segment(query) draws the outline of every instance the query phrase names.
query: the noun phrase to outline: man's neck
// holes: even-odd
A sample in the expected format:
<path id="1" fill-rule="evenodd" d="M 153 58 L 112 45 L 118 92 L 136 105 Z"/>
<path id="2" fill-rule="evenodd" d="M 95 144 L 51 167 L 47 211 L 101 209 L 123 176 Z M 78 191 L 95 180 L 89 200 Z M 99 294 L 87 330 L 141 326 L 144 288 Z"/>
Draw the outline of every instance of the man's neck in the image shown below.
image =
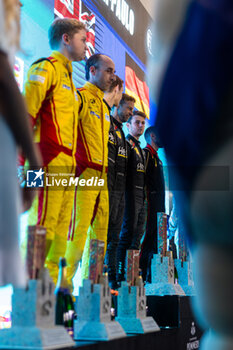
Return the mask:
<path id="1" fill-rule="evenodd" d="M 148 144 L 157 152 L 158 151 L 158 147 L 152 140 L 151 143 Z"/>
<path id="2" fill-rule="evenodd" d="M 107 102 L 111 109 L 113 107 L 114 101 L 114 96 L 111 95 L 111 93 L 105 93 L 104 96 L 105 101 Z"/>
<path id="3" fill-rule="evenodd" d="M 129 133 L 129 135 L 136 139 L 138 142 L 140 137 L 141 136 L 136 136 Z"/>
<path id="4" fill-rule="evenodd" d="M 92 76 L 90 76 L 90 78 L 87 82 L 91 83 L 93 85 L 103 92 L 104 92 L 104 91 L 100 89 L 100 88 L 97 84 L 92 78 Z"/>
<path id="5" fill-rule="evenodd" d="M 117 113 L 117 109 L 115 109 L 113 116 L 118 122 L 122 124 L 122 122 L 119 117 Z"/>
<path id="6" fill-rule="evenodd" d="M 65 47 L 60 47 L 55 50 L 57 51 L 67 58 L 68 60 L 72 62 L 72 59 L 68 56 L 70 56 L 69 53 Z"/>

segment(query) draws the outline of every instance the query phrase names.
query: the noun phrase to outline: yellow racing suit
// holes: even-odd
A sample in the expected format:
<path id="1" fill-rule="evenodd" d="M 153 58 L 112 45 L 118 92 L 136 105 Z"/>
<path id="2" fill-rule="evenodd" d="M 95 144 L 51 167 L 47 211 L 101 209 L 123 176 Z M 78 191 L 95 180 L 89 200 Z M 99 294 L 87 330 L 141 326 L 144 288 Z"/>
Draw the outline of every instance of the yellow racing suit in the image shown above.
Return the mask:
<path id="1" fill-rule="evenodd" d="M 87 232 L 94 238 L 102 240 L 106 242 L 107 236 L 109 209 L 107 185 L 108 146 L 108 136 L 110 124 L 110 120 L 108 108 L 103 101 L 104 94 L 98 87 L 88 82 L 84 86 L 84 87 L 78 90 L 78 95 L 80 102 L 78 129 L 76 160 L 76 174 L 79 178 L 79 185 L 81 180 L 99 179 L 103 180 L 101 186 L 93 184 L 91 187 L 77 185 L 75 192 L 74 207 L 69 231 L 66 256 L 67 262 L 67 279 L 70 285 L 72 285 L 72 280 L 82 256 L 84 247 L 87 237 Z M 88 259 L 83 263 L 88 265 Z"/>
<path id="2" fill-rule="evenodd" d="M 68 230 L 72 211 L 73 201 L 74 185 L 70 186 L 63 186 L 59 180 L 66 179 L 69 185 L 69 177 L 75 173 L 75 154 L 77 139 L 78 107 L 78 99 L 76 90 L 72 80 L 72 65 L 70 61 L 58 51 L 54 51 L 49 58 L 39 60 L 32 65 L 29 69 L 24 93 L 28 110 L 34 129 L 34 139 L 38 144 L 42 154 L 44 171 L 44 187 L 40 190 L 29 211 L 28 224 L 33 225 L 37 224 L 45 226 L 47 230 L 47 240 L 52 242 L 50 249 L 46 258 L 46 265 L 54 282 L 57 283 L 58 267 L 59 257 L 65 256 Z M 57 181 L 57 185 L 52 185 L 54 177 Z"/>

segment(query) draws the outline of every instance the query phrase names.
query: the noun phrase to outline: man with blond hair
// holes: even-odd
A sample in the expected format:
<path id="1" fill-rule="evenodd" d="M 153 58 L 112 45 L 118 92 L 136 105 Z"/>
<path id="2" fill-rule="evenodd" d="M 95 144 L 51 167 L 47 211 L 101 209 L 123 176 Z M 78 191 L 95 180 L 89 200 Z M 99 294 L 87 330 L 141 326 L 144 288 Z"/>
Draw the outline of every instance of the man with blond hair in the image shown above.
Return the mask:
<path id="1" fill-rule="evenodd" d="M 29 70 L 24 92 L 29 114 L 34 130 L 34 141 L 38 143 L 42 154 L 44 171 L 51 173 L 67 174 L 66 179 L 69 179 L 68 174 L 74 174 L 75 168 L 75 155 L 77 139 L 78 109 L 78 99 L 75 87 L 72 80 L 72 61 L 79 61 L 84 59 L 86 50 L 86 29 L 83 23 L 75 19 L 63 18 L 54 20 L 49 29 L 49 39 L 50 47 L 54 50 L 48 58 L 43 58 L 33 63 Z M 56 283 L 58 272 L 58 264 L 59 258 L 65 255 L 66 249 L 67 233 L 71 216 L 73 202 L 72 189 L 66 186 L 61 186 L 55 189 L 51 187 L 43 187 L 34 201 L 33 205 L 29 213 L 28 223 L 32 225 L 41 225 L 45 226 L 47 230 L 46 243 L 46 265 L 54 282 Z"/>

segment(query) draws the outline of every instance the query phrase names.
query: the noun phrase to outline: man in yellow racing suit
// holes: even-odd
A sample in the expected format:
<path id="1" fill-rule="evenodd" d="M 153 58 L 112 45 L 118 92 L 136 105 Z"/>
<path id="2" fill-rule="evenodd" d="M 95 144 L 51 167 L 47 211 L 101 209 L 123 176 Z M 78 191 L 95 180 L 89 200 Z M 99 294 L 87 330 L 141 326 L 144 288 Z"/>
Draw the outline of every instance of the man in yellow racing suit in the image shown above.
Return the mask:
<path id="1" fill-rule="evenodd" d="M 46 265 L 54 282 L 57 282 L 59 256 L 64 256 L 66 251 L 67 233 L 70 221 L 73 203 L 73 187 L 59 185 L 56 189 L 51 184 L 51 176 L 45 177 L 46 173 L 61 179 L 65 177 L 69 183 L 69 178 L 75 171 L 75 155 L 77 139 L 78 109 L 78 99 L 75 87 L 72 80 L 72 61 L 79 61 L 84 59 L 86 50 L 86 29 L 84 24 L 74 19 L 63 18 L 55 20 L 49 30 L 49 39 L 51 48 L 55 50 L 50 57 L 41 59 L 34 63 L 29 70 L 24 92 L 29 115 L 34 129 L 34 141 L 38 144 L 42 154 L 44 175 L 44 187 L 40 189 L 29 212 L 28 225 L 44 225 L 47 229 L 46 240 Z"/>
<path id="2" fill-rule="evenodd" d="M 110 124 L 109 110 L 103 100 L 104 92 L 108 90 L 112 82 L 115 78 L 115 66 L 110 57 L 100 54 L 95 54 L 88 59 L 86 63 L 86 78 L 88 81 L 83 88 L 78 90 L 78 94 L 80 103 L 76 160 L 76 174 L 79 178 L 79 184 L 76 188 L 75 193 L 74 206 L 67 244 L 67 251 L 66 255 L 67 263 L 67 279 L 69 284 L 72 285 L 72 280 L 82 256 L 87 236 L 88 229 L 92 231 L 91 236 L 106 242 L 108 225 L 109 207 L 107 185 L 108 145 L 108 136 Z M 92 186 L 85 185 L 83 187 L 80 185 L 82 180 L 89 180 Z"/>

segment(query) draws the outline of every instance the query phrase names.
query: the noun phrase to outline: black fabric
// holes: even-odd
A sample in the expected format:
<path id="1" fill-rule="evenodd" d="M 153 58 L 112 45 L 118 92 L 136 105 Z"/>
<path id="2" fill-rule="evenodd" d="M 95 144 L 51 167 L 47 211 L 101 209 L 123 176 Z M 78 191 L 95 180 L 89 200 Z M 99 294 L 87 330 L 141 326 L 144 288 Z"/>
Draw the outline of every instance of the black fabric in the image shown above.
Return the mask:
<path id="1" fill-rule="evenodd" d="M 108 188 L 109 192 L 113 190 L 114 186 L 115 173 L 115 169 L 117 150 L 117 144 L 116 135 L 114 131 L 113 118 L 110 114 L 110 127 L 109 132 L 108 151 L 108 172 L 107 176 L 108 182 Z"/>
<path id="2" fill-rule="evenodd" d="M 120 281 L 125 279 L 125 267 L 126 251 L 129 249 L 133 249 L 138 250 L 140 246 L 140 242 L 144 232 L 145 226 L 145 204 L 144 206 L 145 198 L 145 159 L 139 142 L 129 134 L 127 138 L 129 150 L 130 151 L 129 156 L 127 172 L 126 189 L 126 194 L 125 198 L 126 202 L 123 223 L 120 235 L 120 240 L 117 255 L 117 280 Z"/>
<path id="3" fill-rule="evenodd" d="M 132 194 L 128 192 L 126 195 L 126 203 L 123 222 L 120 238 L 122 239 L 119 246 L 123 247 L 127 249 L 139 249 L 141 239 L 144 232 L 145 222 L 145 208 L 144 201 L 142 197 L 132 196 Z"/>
<path id="4" fill-rule="evenodd" d="M 145 154 L 146 164 L 146 187 L 148 192 L 156 192 L 157 194 L 158 207 L 164 207 L 165 205 L 165 187 L 163 171 L 163 167 L 162 163 L 157 154 L 157 152 L 153 154 L 153 153 L 150 148 L 146 147 L 143 150 Z"/>
<path id="5" fill-rule="evenodd" d="M 151 259 L 153 258 L 153 254 L 157 253 L 158 246 L 157 221 L 157 212 L 165 212 L 165 188 L 162 164 L 156 152 L 154 155 L 150 148 L 146 147 L 144 149 L 146 161 L 146 187 L 147 209 L 147 218 L 146 231 L 142 245 L 140 253 L 140 266 L 142 273 L 143 280 L 150 282 L 150 273 Z"/>
<path id="6" fill-rule="evenodd" d="M 107 241 L 107 248 L 105 258 L 105 264 L 108 265 L 108 269 L 109 281 L 116 281 L 116 277 L 117 255 L 117 250 L 119 242 L 119 238 L 122 224 L 123 220 L 125 204 L 125 193 L 122 191 L 111 191 L 109 194 L 109 221 Z"/>
<path id="7" fill-rule="evenodd" d="M 128 156 L 125 136 L 122 128 L 122 124 L 112 117 L 110 117 L 111 121 L 109 135 L 108 152 L 108 178 L 109 200 L 109 221 L 107 241 L 107 247 L 105 259 L 105 262 L 108 266 L 109 281 L 115 281 L 116 279 L 117 250 L 124 212 L 125 202 L 124 195 L 125 197 L 125 189 L 127 165 L 127 156 Z"/>
<path id="8" fill-rule="evenodd" d="M 135 192 L 139 196 L 144 196 L 145 180 L 145 159 L 142 150 L 140 146 L 140 142 L 133 137 L 129 133 L 126 138 L 128 142 L 129 158 L 128 160 L 127 179 L 126 187 L 127 191 L 131 191 Z"/>
<path id="9" fill-rule="evenodd" d="M 164 212 L 165 210 L 164 206 L 158 206 L 158 202 L 156 193 L 147 193 L 147 215 L 146 232 L 142 244 L 140 254 L 140 266 L 142 273 L 143 280 L 150 282 L 150 278 L 151 274 L 150 271 L 151 261 L 154 253 L 155 255 L 158 251 L 158 244 L 157 221 L 157 212 Z"/>
<path id="10" fill-rule="evenodd" d="M 125 181 L 126 177 L 125 177 L 128 158 L 128 154 L 126 140 L 124 133 L 122 129 L 122 124 L 118 122 L 114 117 L 110 117 L 110 128 L 109 132 L 108 153 L 108 187 L 109 191 L 115 190 L 120 191 L 125 191 Z"/>

